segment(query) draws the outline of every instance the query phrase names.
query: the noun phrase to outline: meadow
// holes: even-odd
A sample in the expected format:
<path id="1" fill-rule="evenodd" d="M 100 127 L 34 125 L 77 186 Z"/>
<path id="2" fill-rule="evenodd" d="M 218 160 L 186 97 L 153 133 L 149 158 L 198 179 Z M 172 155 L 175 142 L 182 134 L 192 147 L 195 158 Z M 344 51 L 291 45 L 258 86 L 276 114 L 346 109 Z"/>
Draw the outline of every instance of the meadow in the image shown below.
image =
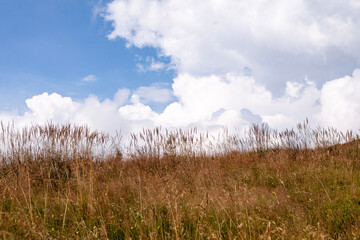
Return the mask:
<path id="1" fill-rule="evenodd" d="M 278 132 L 264 125 L 251 127 L 242 137 L 225 132 L 216 137 L 210 136 L 195 129 L 171 131 L 159 128 L 132 134 L 125 144 L 120 134 L 113 136 L 91 130 L 86 126 L 47 124 L 18 129 L 11 125 L 1 124 L 0 137 L 0 239 L 360 239 L 360 149 L 359 134 L 352 132 L 341 132 L 331 128 L 310 128 L 306 122 L 291 129 Z"/>

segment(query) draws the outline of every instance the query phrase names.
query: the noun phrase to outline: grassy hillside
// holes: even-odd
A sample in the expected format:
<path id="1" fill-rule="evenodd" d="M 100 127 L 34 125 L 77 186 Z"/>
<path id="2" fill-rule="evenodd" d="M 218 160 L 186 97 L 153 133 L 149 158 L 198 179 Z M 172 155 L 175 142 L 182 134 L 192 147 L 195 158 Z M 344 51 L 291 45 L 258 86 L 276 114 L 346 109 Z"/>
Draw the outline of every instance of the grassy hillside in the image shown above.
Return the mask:
<path id="1" fill-rule="evenodd" d="M 198 134 L 196 130 L 171 132 L 157 129 L 133 135 L 128 143 L 120 145 L 120 136 L 111 137 L 82 127 L 47 124 L 46 126 L 36 126 L 18 131 L 12 127 L 1 125 L 0 134 L 0 239 L 360 239 L 360 149 L 358 135 L 350 132 L 342 133 L 332 129 L 310 129 L 306 124 L 297 126 L 296 130 L 288 130 L 278 133 L 263 126 L 255 126 L 242 138 L 225 133 L 218 138 Z"/>

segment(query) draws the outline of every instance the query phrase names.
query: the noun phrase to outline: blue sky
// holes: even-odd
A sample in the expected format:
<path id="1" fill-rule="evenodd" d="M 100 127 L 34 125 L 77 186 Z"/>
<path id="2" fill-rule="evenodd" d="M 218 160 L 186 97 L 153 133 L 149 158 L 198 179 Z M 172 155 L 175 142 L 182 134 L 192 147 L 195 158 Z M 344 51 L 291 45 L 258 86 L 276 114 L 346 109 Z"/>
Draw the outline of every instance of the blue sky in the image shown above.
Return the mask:
<path id="1" fill-rule="evenodd" d="M 19 126 L 50 121 L 65 123 L 85 124 L 100 130 L 112 132 L 120 128 L 126 133 L 159 126 L 167 128 L 197 128 L 206 131 L 218 132 L 224 127 L 244 130 L 254 123 L 265 123 L 276 129 L 291 128 L 308 118 L 311 125 L 329 126 L 341 129 L 360 129 L 360 2 L 356 0 L 331 1 L 323 0 L 211 0 L 89 0 L 0 0 L 0 121 L 13 121 Z"/>
<path id="2" fill-rule="evenodd" d="M 112 98 L 118 88 L 126 87 L 132 89 L 158 82 L 170 84 L 175 72 L 170 70 L 140 72 L 136 66 L 140 57 L 145 58 L 149 56 L 157 57 L 157 49 L 148 47 L 141 49 L 133 47 L 125 48 L 125 41 L 120 39 L 109 41 L 107 35 L 111 30 L 111 26 L 98 16 L 94 15 L 94 7 L 98 4 L 96 1 L 76 0 L 0 0 L 0 110 L 9 110 L 18 109 L 21 113 L 26 109 L 25 100 L 35 95 L 45 92 L 54 92 L 77 99 L 85 98 L 90 94 L 97 95 L 99 99 Z M 82 78 L 90 74 L 96 75 L 97 82 L 81 83 Z M 152 107 L 162 110 L 162 106 L 156 104 Z"/>

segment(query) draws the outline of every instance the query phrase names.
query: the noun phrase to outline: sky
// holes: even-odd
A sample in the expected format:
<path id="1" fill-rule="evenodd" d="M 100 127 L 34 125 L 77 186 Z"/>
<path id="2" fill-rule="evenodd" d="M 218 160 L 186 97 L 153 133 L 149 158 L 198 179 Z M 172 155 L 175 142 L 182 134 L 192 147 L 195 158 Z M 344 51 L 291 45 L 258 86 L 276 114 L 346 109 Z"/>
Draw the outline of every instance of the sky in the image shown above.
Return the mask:
<path id="1" fill-rule="evenodd" d="M 215 132 L 225 127 L 231 129 L 245 129 L 252 124 L 266 123 L 272 128 L 281 129 L 293 127 L 307 118 L 312 126 L 330 126 L 343 130 L 360 130 L 360 9 L 360 0 L 242 0 L 107 0 L 0 0 L 0 120 L 12 121 L 19 126 L 49 122 L 85 124 L 95 129 L 112 133 L 120 129 L 124 134 L 158 126 L 169 128 L 193 128 Z"/>
<path id="2" fill-rule="evenodd" d="M 115 94 L 118 88 L 136 89 L 140 86 L 148 86 L 154 83 L 160 83 L 169 87 L 175 71 L 164 71 L 160 72 L 154 71 L 146 73 L 138 71 L 137 64 L 144 64 L 146 57 L 151 56 L 157 60 L 157 50 L 152 48 L 125 48 L 126 42 L 121 40 L 111 41 L 106 36 L 111 30 L 111 26 L 96 15 L 96 8 L 100 3 L 82 0 L 0 0 L 0 107 L 0 111 L 17 109 L 21 113 L 27 110 L 25 100 L 43 92 L 56 93 L 78 100 L 85 98 L 90 94 L 98 96 L 102 100 Z"/>

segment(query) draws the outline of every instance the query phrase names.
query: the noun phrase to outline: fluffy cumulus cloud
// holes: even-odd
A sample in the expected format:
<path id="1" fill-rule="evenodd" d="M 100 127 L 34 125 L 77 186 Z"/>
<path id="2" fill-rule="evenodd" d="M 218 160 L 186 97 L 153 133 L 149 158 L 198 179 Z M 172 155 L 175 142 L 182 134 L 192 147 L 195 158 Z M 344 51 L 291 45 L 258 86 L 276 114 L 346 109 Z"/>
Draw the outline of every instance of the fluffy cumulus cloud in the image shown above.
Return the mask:
<path id="1" fill-rule="evenodd" d="M 164 126 L 168 128 L 185 128 L 196 127 L 200 129 L 216 132 L 224 127 L 230 127 L 230 130 L 247 128 L 250 124 L 266 122 L 273 128 L 290 128 L 307 117 L 312 125 L 319 124 L 336 127 L 342 130 L 350 128 L 355 129 L 359 127 L 360 107 L 359 93 L 360 89 L 360 69 L 356 69 L 352 75 L 329 81 L 319 90 L 312 81 L 306 81 L 300 83 L 287 82 L 287 90 L 281 98 L 275 98 L 264 86 L 258 85 L 252 77 L 228 74 L 222 77 L 214 75 L 203 77 L 195 77 L 189 74 L 180 74 L 174 81 L 172 88 L 176 100 L 169 104 L 162 113 L 157 113 L 141 101 L 144 96 L 143 91 L 150 102 L 168 99 L 168 92 L 162 93 L 164 89 L 153 87 L 142 87 L 133 92 L 128 89 L 118 89 L 113 98 L 101 101 L 95 96 L 91 96 L 81 101 L 75 101 L 68 97 L 64 97 L 55 93 L 50 94 L 44 93 L 26 100 L 28 110 L 25 114 L 20 116 L 15 113 L 0 113 L 1 120 L 14 120 L 19 127 L 34 123 L 44 123 L 50 120 L 61 123 L 69 123 L 86 124 L 95 129 L 113 133 L 117 130 L 121 130 L 125 134 L 139 131 L 143 128 L 152 128 L 156 126 Z"/>
<path id="2" fill-rule="evenodd" d="M 347 89 L 359 90 L 359 86 L 354 83 L 356 77 L 345 77 L 358 67 L 360 62 L 360 22 L 359 7 L 356 1 L 321 1 L 297 0 L 293 1 L 255 0 L 190 1 L 164 0 L 115 0 L 107 4 L 104 19 L 112 24 L 114 30 L 107 36 L 111 39 L 121 38 L 126 40 L 128 45 L 140 48 L 147 46 L 158 48 L 161 55 L 169 57 L 179 73 L 173 84 L 173 92 L 178 100 L 167 107 L 159 117 L 161 122 L 168 122 L 173 125 L 185 125 L 191 123 L 210 125 L 246 125 L 253 121 L 245 113 L 249 113 L 276 128 L 290 127 L 308 117 L 313 124 L 330 125 L 344 129 L 360 127 L 356 119 L 359 113 L 355 98 L 348 93 Z M 336 105 L 330 102 L 339 100 Z"/>
<path id="3" fill-rule="evenodd" d="M 331 81 L 327 82 L 323 87 L 321 97 L 321 101 L 322 107 L 321 112 L 319 117 L 321 121 L 330 126 L 335 126 L 343 130 L 348 128 L 355 129 L 359 129 L 360 127 L 359 121 L 360 117 L 360 69 L 356 69 L 353 73 L 353 76 L 347 76 Z"/>
<path id="4" fill-rule="evenodd" d="M 102 102 L 95 96 L 90 96 L 82 101 L 77 102 L 68 97 L 64 97 L 55 93 L 50 94 L 44 93 L 33 97 L 25 101 L 29 110 L 20 116 L 15 113 L 4 113 L 0 114 L 0 118 L 5 121 L 14 121 L 17 127 L 22 127 L 31 124 L 42 124 L 51 121 L 57 123 L 68 123 L 85 124 L 92 128 L 106 132 L 114 133 L 120 129 L 125 135 L 132 131 L 140 131 L 144 126 L 153 127 L 151 116 L 155 115 L 148 106 L 142 104 L 135 100 L 131 99 L 131 105 L 121 105 L 128 100 L 130 91 L 126 89 L 121 89 L 115 94 L 113 99 L 106 99 Z M 137 98 L 134 94 L 132 98 Z"/>
<path id="5" fill-rule="evenodd" d="M 160 57 L 170 58 L 169 66 L 175 67 L 178 74 L 173 80 L 172 89 L 168 89 L 155 84 L 141 87 L 133 91 L 124 88 L 117 91 L 112 99 L 100 101 L 93 95 L 79 102 L 57 94 L 42 94 L 27 100 L 28 111 L 20 117 L 15 113 L 2 113 L 2 119 L 15 118 L 18 123 L 41 122 L 51 119 L 61 122 L 84 123 L 98 129 L 111 132 L 122 128 L 124 133 L 161 125 L 170 128 L 180 128 L 197 127 L 204 130 L 217 131 L 224 126 L 231 128 L 245 128 L 251 124 L 265 122 L 275 128 L 288 128 L 308 118 L 311 124 L 329 125 L 343 130 L 349 128 L 356 129 L 360 128 L 360 69 L 360 18 L 358 1 L 352 0 L 337 1 L 309 0 L 220 0 L 203 1 L 199 0 L 113 0 L 104 7 L 103 14 L 104 19 L 112 24 L 112 30 L 108 39 L 125 39 L 129 47 L 152 47 L 157 49 Z M 142 70 L 159 70 L 168 67 L 162 63 L 155 61 L 153 57 L 149 57 Z M 162 112 L 155 112 L 149 107 L 151 103 L 168 104 Z"/>
<path id="6" fill-rule="evenodd" d="M 200 75 L 234 72 L 241 73 L 248 68 L 259 82 L 266 85 L 272 91 L 282 87 L 284 82 L 302 80 L 306 75 L 322 83 L 328 80 L 343 76 L 353 70 L 359 62 L 360 56 L 360 16 L 355 1 L 322 1 L 296 0 L 292 1 L 282 0 L 247 0 L 243 1 L 233 0 L 212 1 L 190 0 L 179 1 L 175 0 L 114 0 L 106 7 L 105 19 L 113 24 L 113 30 L 109 35 L 109 39 L 123 38 L 127 40 L 129 46 L 141 47 L 148 46 L 159 48 L 164 55 L 169 56 L 180 71 Z"/>
<path id="7" fill-rule="evenodd" d="M 274 127 L 290 127 L 297 123 L 299 119 L 303 119 L 314 114 L 319 111 L 319 107 L 316 103 L 320 95 L 320 91 L 315 86 L 313 82 L 305 82 L 303 86 L 298 91 L 299 95 L 295 97 L 286 93 L 282 98 L 274 98 L 271 92 L 264 87 L 256 83 L 252 77 L 229 74 L 221 77 L 214 75 L 206 77 L 195 77 L 189 74 L 181 74 L 174 80 L 173 87 L 174 95 L 178 98 L 178 102 L 170 104 L 161 115 L 162 118 L 167 119 L 174 118 L 170 122 L 178 125 L 200 121 L 203 123 L 214 124 L 233 127 L 239 125 L 247 125 L 253 123 L 259 123 L 259 120 L 255 121 L 250 120 L 250 114 L 259 115 L 255 119 L 261 118 Z M 299 109 L 306 109 L 306 111 L 299 111 Z"/>

